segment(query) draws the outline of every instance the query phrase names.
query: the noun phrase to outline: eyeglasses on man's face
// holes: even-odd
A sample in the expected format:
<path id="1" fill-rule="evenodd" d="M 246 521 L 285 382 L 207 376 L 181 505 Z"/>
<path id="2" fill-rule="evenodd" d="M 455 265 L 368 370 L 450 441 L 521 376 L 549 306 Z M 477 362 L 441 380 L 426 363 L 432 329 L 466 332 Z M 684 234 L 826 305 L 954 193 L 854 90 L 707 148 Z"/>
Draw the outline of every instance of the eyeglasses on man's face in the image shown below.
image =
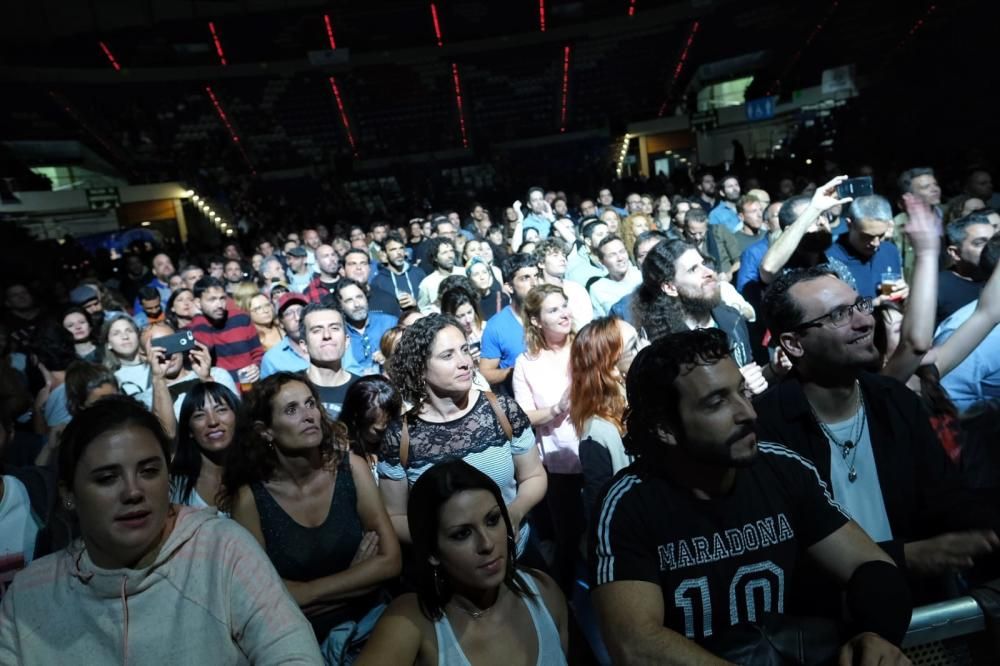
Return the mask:
<path id="1" fill-rule="evenodd" d="M 797 325 L 792 330 L 799 331 L 815 327 L 821 327 L 827 322 L 834 328 L 840 328 L 846 326 L 850 321 L 855 311 L 864 314 L 871 314 L 874 308 L 873 299 L 868 297 L 859 297 L 853 304 L 840 306 L 825 314 Z"/>

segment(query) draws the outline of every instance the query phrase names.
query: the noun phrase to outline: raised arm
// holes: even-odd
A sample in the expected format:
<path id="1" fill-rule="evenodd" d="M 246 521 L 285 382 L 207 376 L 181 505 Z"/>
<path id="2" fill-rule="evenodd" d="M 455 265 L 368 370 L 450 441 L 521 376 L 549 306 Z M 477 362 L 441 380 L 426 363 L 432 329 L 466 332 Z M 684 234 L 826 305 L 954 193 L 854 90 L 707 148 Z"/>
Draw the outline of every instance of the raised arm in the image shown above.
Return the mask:
<path id="1" fill-rule="evenodd" d="M 816 190 L 811 202 L 798 218 L 773 242 L 761 261 L 759 270 L 761 280 L 766 284 L 770 284 L 777 276 L 793 255 L 803 237 L 823 212 L 837 205 L 848 203 L 854 199 L 849 197 L 842 199 L 836 198 L 836 187 L 847 178 L 846 174 L 835 178 Z"/>
<path id="2" fill-rule="evenodd" d="M 880 373 L 905 383 L 919 367 L 923 357 L 932 346 L 936 312 L 941 226 L 935 214 L 925 202 L 908 193 L 903 196 L 909 219 L 905 232 L 914 250 L 915 263 L 898 346 Z"/>
<path id="3" fill-rule="evenodd" d="M 961 363 L 982 341 L 1000 321 L 1000 265 L 998 265 L 982 289 L 976 308 L 970 317 L 946 340 L 932 350 L 933 359 L 942 378 Z"/>
<path id="4" fill-rule="evenodd" d="M 623 580 L 604 584 L 593 590 L 592 596 L 598 615 L 601 633 L 614 664 L 634 666 L 651 665 L 678 666 L 716 666 L 728 663 L 678 633 L 664 627 L 663 593 L 659 585 L 644 581 Z"/>

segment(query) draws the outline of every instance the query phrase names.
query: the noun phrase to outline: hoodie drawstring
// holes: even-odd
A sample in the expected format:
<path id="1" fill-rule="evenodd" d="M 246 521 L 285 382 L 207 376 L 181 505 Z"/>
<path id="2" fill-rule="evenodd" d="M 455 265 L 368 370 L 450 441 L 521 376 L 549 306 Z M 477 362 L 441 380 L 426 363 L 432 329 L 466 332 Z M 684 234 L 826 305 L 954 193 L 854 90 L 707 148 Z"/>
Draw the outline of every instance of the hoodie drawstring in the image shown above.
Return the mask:
<path id="1" fill-rule="evenodd" d="M 128 640 L 129 614 L 127 602 L 127 586 L 128 578 L 123 575 L 122 582 L 121 593 L 120 597 L 122 605 L 124 626 L 123 631 L 123 642 L 122 647 L 123 665 L 127 666 L 128 662 Z"/>

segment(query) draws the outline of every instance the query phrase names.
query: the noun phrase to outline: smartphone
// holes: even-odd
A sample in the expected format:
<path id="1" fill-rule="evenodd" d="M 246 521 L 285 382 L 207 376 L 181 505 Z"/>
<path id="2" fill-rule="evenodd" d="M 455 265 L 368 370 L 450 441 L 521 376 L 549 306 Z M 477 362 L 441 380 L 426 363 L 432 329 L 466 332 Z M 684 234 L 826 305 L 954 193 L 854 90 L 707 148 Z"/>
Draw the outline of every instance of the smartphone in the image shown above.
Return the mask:
<path id="1" fill-rule="evenodd" d="M 185 353 L 194 348 L 195 340 L 193 333 L 190 331 L 182 331 L 177 333 L 152 339 L 151 343 L 153 347 L 160 347 L 164 349 L 167 357 L 179 352 Z"/>
<path id="2" fill-rule="evenodd" d="M 855 199 L 860 197 L 874 195 L 872 177 L 864 177 L 850 178 L 837 186 L 836 190 L 838 198 L 842 198 L 851 197 Z"/>
<path id="3" fill-rule="evenodd" d="M 472 355 L 479 352 L 481 348 L 481 341 L 469 342 L 469 350 Z"/>

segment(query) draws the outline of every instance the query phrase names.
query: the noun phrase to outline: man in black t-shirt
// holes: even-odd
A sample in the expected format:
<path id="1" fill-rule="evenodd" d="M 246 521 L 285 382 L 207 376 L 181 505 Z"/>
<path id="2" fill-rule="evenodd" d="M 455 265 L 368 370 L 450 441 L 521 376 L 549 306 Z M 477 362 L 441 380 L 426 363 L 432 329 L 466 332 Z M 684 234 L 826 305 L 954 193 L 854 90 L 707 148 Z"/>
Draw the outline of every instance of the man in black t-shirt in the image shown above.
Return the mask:
<path id="1" fill-rule="evenodd" d="M 994 229 L 987 215 L 977 211 L 948 224 L 945 230 L 947 242 L 946 252 L 952 264 L 950 269 L 940 272 L 935 326 L 967 304 L 977 299 L 984 283 L 984 278 L 978 269 L 980 256 L 985 245 L 994 234 Z"/>
<path id="2" fill-rule="evenodd" d="M 321 401 L 329 416 L 336 421 L 339 417 L 348 388 L 359 378 L 343 368 L 342 359 L 349 345 L 343 314 L 327 301 L 312 303 L 303 310 L 300 321 L 300 330 L 308 352 L 310 365 L 306 372 L 307 377 L 317 387 Z"/>
<path id="3" fill-rule="evenodd" d="M 722 652 L 734 647 L 725 637 L 731 626 L 762 621 L 764 613 L 782 614 L 795 582 L 796 564 L 804 550 L 844 584 L 856 634 L 842 647 L 842 656 L 893 660 L 902 656 L 896 647 L 908 626 L 911 608 L 905 581 L 893 563 L 836 504 L 810 462 L 782 446 L 756 441 L 754 411 L 747 397 L 746 384 L 729 351 L 725 334 L 713 328 L 665 336 L 640 353 L 627 374 L 628 405 L 626 449 L 638 459 L 613 479 L 596 516 L 592 539 L 594 598 L 605 642 L 615 663 L 662 660 L 668 654 L 673 664 L 712 658 L 704 644 Z"/>

